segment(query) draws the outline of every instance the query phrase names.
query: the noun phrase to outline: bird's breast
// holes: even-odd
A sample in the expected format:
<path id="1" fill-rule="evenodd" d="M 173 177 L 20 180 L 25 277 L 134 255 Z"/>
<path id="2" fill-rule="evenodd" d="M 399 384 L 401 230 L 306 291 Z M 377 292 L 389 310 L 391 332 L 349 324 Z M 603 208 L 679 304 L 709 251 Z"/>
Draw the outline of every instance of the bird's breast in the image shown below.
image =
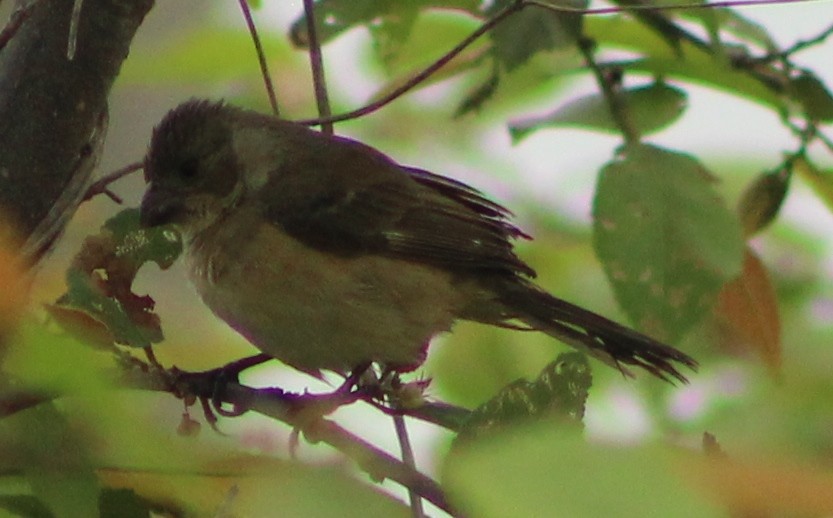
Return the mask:
<path id="1" fill-rule="evenodd" d="M 341 257 L 317 250 L 286 234 L 278 227 L 251 215 L 241 214 L 226 219 L 195 238 L 189 246 L 190 275 L 200 295 L 214 313 L 263 351 L 299 369 L 310 371 L 322 369 L 346 371 L 361 363 L 375 361 L 403 366 L 421 363 L 428 341 L 437 333 L 448 330 L 465 302 L 451 274 L 434 267 L 376 255 Z"/>

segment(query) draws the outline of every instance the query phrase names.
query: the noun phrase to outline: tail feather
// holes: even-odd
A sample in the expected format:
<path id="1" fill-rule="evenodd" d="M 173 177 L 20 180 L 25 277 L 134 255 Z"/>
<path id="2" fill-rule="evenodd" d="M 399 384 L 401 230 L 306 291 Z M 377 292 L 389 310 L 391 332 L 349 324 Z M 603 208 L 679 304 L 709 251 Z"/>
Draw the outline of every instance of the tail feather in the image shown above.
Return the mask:
<path id="1" fill-rule="evenodd" d="M 636 331 L 575 305 L 550 295 L 533 284 L 519 279 L 514 279 L 502 285 L 498 291 L 501 302 L 506 307 L 508 316 L 522 321 L 528 325 L 580 350 L 584 351 L 598 359 L 618 369 L 625 375 L 632 376 L 627 366 L 639 367 L 662 379 L 670 382 L 674 379 L 687 384 L 687 379 L 678 369 L 678 364 L 696 370 L 698 363 L 694 359 L 678 350 Z"/>

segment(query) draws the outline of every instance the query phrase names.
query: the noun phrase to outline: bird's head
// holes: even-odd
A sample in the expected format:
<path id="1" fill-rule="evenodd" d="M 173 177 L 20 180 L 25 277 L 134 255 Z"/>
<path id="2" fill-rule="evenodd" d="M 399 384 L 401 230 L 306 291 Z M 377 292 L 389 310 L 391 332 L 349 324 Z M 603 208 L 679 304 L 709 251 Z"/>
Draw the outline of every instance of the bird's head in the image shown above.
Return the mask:
<path id="1" fill-rule="evenodd" d="M 235 108 L 206 101 L 189 101 L 170 111 L 155 129 L 144 163 L 145 180 L 149 185 L 141 203 L 141 224 L 147 227 L 173 223 L 187 238 L 196 234 L 211 224 L 236 203 L 241 185 L 232 136 Z"/>

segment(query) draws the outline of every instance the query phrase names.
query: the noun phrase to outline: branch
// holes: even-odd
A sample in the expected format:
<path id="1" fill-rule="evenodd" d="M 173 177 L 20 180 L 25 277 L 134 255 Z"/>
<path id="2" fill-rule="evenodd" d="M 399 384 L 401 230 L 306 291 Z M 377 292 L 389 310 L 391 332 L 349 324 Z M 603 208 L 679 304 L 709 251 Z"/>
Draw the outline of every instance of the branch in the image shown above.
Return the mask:
<path id="1" fill-rule="evenodd" d="M 264 50 L 260 39 L 248 4 L 248 0 L 239 0 L 239 4 L 254 45 L 267 94 L 274 116 L 279 117 L 280 113 L 274 88 L 268 68 L 267 62 Z"/>
<path id="2" fill-rule="evenodd" d="M 19 0 L 18 6 L 29 4 L 26 18 L 15 30 L 0 53 L 0 211 L 11 220 L 24 243 L 23 254 L 33 264 L 49 249 L 62 231 L 86 192 L 92 171 L 98 161 L 107 127 L 107 97 L 137 29 L 154 0 L 84 0 L 76 29 L 71 30 L 72 13 L 75 2 L 64 0 L 39 0 L 33 4 Z M 67 58 L 71 37 L 76 49 L 72 61 Z"/>
<path id="3" fill-rule="evenodd" d="M 314 5 L 312 0 L 304 0 L 305 15 L 309 37 L 309 54 L 319 117 L 326 120 L 332 115 L 330 107 L 323 63 L 323 58 L 319 40 L 317 34 L 315 13 Z M 326 121 L 321 124 L 322 133 L 330 135 L 333 135 L 333 123 L 330 121 Z"/>
<path id="4" fill-rule="evenodd" d="M 296 122 L 306 125 L 318 125 L 354 119 L 374 112 L 395 100 L 424 81 L 460 54 L 472 43 L 508 17 L 524 8 L 527 4 L 522 0 L 516 0 L 488 20 L 451 50 L 404 84 L 377 101 L 355 110 L 342 114 L 323 118 L 302 120 Z"/>
<path id="5" fill-rule="evenodd" d="M 282 422 L 300 431 L 311 443 L 324 442 L 352 459 L 375 480 L 386 478 L 397 482 L 448 513 L 454 514 L 442 490 L 436 482 L 333 422 L 322 417 L 321 406 L 329 411 L 335 410 L 330 403 L 331 396 L 301 395 L 286 393 L 279 389 L 256 389 L 233 382 L 218 383 L 218 375 L 222 375 L 223 369 L 198 373 L 184 373 L 174 374 L 150 367 L 133 358 L 130 362 L 135 368 L 126 370 L 120 381 L 129 388 L 173 393 L 179 397 L 190 396 L 230 404 L 236 409 L 253 411 Z"/>

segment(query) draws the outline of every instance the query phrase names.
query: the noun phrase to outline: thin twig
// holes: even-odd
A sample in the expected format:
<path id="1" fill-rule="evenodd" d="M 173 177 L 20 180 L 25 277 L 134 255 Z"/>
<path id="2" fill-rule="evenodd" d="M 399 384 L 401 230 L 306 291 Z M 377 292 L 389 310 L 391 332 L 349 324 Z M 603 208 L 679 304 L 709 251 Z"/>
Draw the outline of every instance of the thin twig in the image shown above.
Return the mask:
<path id="1" fill-rule="evenodd" d="M 763 59 L 771 60 L 778 59 L 786 59 L 796 53 L 805 49 L 822 43 L 833 34 L 833 24 L 816 36 L 807 40 L 800 40 L 795 43 L 789 48 L 777 53 L 766 55 Z"/>
<path id="2" fill-rule="evenodd" d="M 143 163 L 139 162 L 135 162 L 110 173 L 95 182 L 90 186 L 81 201 L 87 201 L 100 194 L 104 194 L 111 198 L 116 203 L 121 204 L 122 200 L 119 196 L 109 190 L 109 185 L 118 180 L 126 176 L 143 168 Z"/>
<path id="3" fill-rule="evenodd" d="M 563 13 L 573 13 L 587 15 L 617 14 L 625 12 L 642 11 L 663 11 L 705 9 L 728 7 L 739 7 L 765 5 L 779 5 L 791 3 L 807 3 L 823 0 L 726 0 L 704 3 L 687 3 L 656 5 L 637 5 L 587 9 L 553 4 L 538 0 L 524 0 L 523 4 L 537 6 L 552 11 Z"/>
<path id="4" fill-rule="evenodd" d="M 326 121 L 332 115 L 330 107 L 323 63 L 323 59 L 316 27 L 313 0 L 304 0 L 305 15 L 309 40 L 309 53 L 314 86 L 315 94 L 319 116 L 323 121 L 321 125 L 322 132 L 329 135 L 333 135 L 333 125 L 332 121 Z"/>
<path id="5" fill-rule="evenodd" d="M 361 108 L 346 113 L 325 118 L 301 120 L 297 122 L 306 125 L 318 125 L 330 122 L 339 122 L 354 119 L 374 112 L 390 103 L 421 83 L 460 54 L 472 43 L 512 14 L 524 8 L 526 4 L 523 0 L 516 0 L 489 19 L 451 50 L 404 84 L 380 99 Z"/>
<path id="6" fill-rule="evenodd" d="M 416 466 L 415 459 L 404 418 L 401 414 L 396 414 L 392 416 L 402 456 L 402 461 L 416 471 Z M 409 500 L 413 518 L 425 518 L 424 510 L 420 496 L 408 487 Z"/>
<path id="7" fill-rule="evenodd" d="M 595 43 L 587 38 L 583 38 L 578 44 L 578 48 L 584 57 L 588 68 L 592 71 L 608 105 L 608 110 L 617 126 L 619 127 L 627 144 L 632 144 L 638 142 L 639 138 L 639 134 L 634 127 L 618 90 L 611 80 L 604 72 L 595 60 L 594 51 Z"/>
<path id="8" fill-rule="evenodd" d="M 410 489 L 439 508 L 453 515 L 451 507 L 439 485 L 430 478 L 331 421 L 324 419 L 323 415 L 336 409 L 341 403 L 339 397 L 347 404 L 355 401 L 359 396 L 347 394 L 331 395 L 290 394 L 275 388 L 252 388 L 233 381 L 227 381 L 222 387 L 218 387 L 217 373 L 223 368 L 201 373 L 165 372 L 149 368 L 141 362 L 133 358 L 127 369 L 122 370 L 118 380 L 119 385 L 134 389 L 168 392 L 180 397 L 203 398 L 213 398 L 240 409 L 247 409 L 282 422 L 303 434 L 310 443 L 324 442 L 352 459 L 375 480 L 390 479 Z"/>
<path id="9" fill-rule="evenodd" d="M 276 96 L 274 88 L 268 68 L 264 50 L 251 14 L 247 0 L 239 0 L 239 4 L 256 50 L 257 55 L 264 83 L 273 113 L 276 117 L 280 115 Z"/>

